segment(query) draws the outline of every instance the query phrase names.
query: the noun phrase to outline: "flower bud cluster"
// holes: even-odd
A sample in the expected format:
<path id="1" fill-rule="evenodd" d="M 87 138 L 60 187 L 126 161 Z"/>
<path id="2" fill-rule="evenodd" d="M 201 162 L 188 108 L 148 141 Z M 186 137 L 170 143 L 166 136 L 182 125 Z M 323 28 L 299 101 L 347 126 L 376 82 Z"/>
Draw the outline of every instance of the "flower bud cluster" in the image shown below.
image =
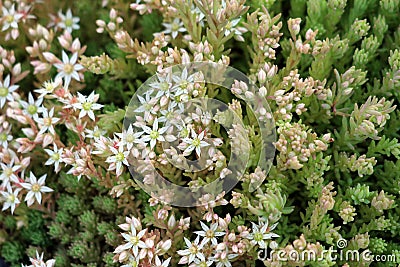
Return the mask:
<path id="1" fill-rule="evenodd" d="M 350 137 L 354 138 L 357 140 L 364 140 L 365 138 L 369 138 L 376 139 L 379 131 L 381 131 L 386 123 L 390 117 L 390 113 L 396 109 L 396 106 L 393 106 L 393 101 L 388 101 L 384 98 L 379 99 L 374 96 L 368 98 L 366 102 L 359 107 L 356 103 L 354 109 L 355 110 L 351 113 L 350 120 L 350 127 L 349 131 Z"/>
<path id="2" fill-rule="evenodd" d="M 328 143 L 334 141 L 330 134 L 326 134 L 320 138 L 303 124 L 299 123 L 293 123 L 280 121 L 276 123 L 279 125 L 278 132 L 279 135 L 278 140 L 275 144 L 276 149 L 280 152 L 277 158 L 278 167 L 283 170 L 290 169 L 301 169 L 310 157 L 315 157 L 316 153 L 327 150 L 328 146 Z"/>
<path id="3" fill-rule="evenodd" d="M 372 199 L 371 204 L 377 211 L 382 212 L 391 208 L 393 208 L 392 207 L 394 203 L 393 197 L 389 195 L 388 197 L 382 189 L 379 194 Z"/>
<path id="4" fill-rule="evenodd" d="M 332 92 L 329 88 L 325 88 L 325 81 L 315 80 L 311 77 L 305 79 L 301 78 L 296 69 L 295 71 L 291 71 L 289 75 L 284 77 L 281 85 L 281 89 L 274 92 L 274 100 L 277 105 L 277 109 L 274 114 L 276 119 L 291 120 L 294 112 L 299 115 L 307 111 L 306 103 L 308 102 L 306 98 L 313 96 L 320 100 L 324 100 L 332 96 Z"/>
<path id="5" fill-rule="evenodd" d="M 343 220 L 343 224 L 346 224 L 350 222 L 354 221 L 354 217 L 357 215 L 356 210 L 349 202 L 345 201 L 341 203 L 340 208 L 339 215 Z"/>

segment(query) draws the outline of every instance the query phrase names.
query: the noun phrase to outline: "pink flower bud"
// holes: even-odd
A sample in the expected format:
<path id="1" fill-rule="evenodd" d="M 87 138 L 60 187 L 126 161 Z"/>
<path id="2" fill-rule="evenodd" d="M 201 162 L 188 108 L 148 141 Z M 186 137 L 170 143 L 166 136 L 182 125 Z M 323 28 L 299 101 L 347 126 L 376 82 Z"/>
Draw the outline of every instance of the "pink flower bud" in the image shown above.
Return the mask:
<path id="1" fill-rule="evenodd" d="M 45 135 L 43 141 L 43 147 L 47 147 L 50 144 L 54 142 L 54 138 L 52 134 L 48 133 L 46 134 Z"/>
<path id="2" fill-rule="evenodd" d="M 230 233 L 228 236 L 228 240 L 231 242 L 234 242 L 236 239 L 236 235 L 234 233 Z"/>
<path id="3" fill-rule="evenodd" d="M 47 46 L 47 42 L 43 39 L 40 39 L 39 43 L 39 47 L 41 51 L 46 50 Z"/>
<path id="4" fill-rule="evenodd" d="M 115 9 L 113 7 L 110 12 L 109 16 L 111 20 L 115 20 L 117 16 L 117 13 Z"/>
<path id="5" fill-rule="evenodd" d="M 23 158 L 21 162 L 21 165 L 23 169 L 26 169 L 30 164 L 30 157 L 25 157 L 27 158 Z"/>
<path id="6" fill-rule="evenodd" d="M 266 73 L 262 68 L 258 73 L 258 79 L 260 83 L 265 83 L 266 79 Z"/>
<path id="7" fill-rule="evenodd" d="M 13 75 L 18 76 L 21 72 L 21 64 L 19 63 L 17 64 L 16 64 L 12 70 Z"/>
<path id="8" fill-rule="evenodd" d="M 100 27 L 104 28 L 106 25 L 105 21 L 101 20 L 96 20 L 96 24 L 99 28 Z"/>
<path id="9" fill-rule="evenodd" d="M 46 60 L 51 63 L 55 63 L 55 62 L 59 61 L 57 57 L 53 54 L 50 52 L 44 52 L 43 55 Z"/>
<path id="10" fill-rule="evenodd" d="M 176 225 L 176 222 L 174 214 L 171 214 L 171 215 L 169 219 L 167 224 L 169 229 L 173 229 Z"/>
<path id="11" fill-rule="evenodd" d="M 226 246 L 225 243 L 219 243 L 216 248 L 217 251 L 220 251 L 225 250 Z"/>
<path id="12" fill-rule="evenodd" d="M 73 42 L 71 47 L 74 52 L 76 52 L 80 50 L 81 46 L 79 39 L 76 38 Z"/>
<path id="13" fill-rule="evenodd" d="M 35 143 L 41 143 L 43 141 L 44 137 L 44 135 L 42 134 L 38 134 L 34 140 Z"/>
<path id="14" fill-rule="evenodd" d="M 166 252 L 167 251 L 171 248 L 172 242 L 169 238 L 168 240 L 162 243 L 161 248 L 162 252 Z"/>
<path id="15" fill-rule="evenodd" d="M 33 138 L 35 134 L 32 128 L 22 128 L 22 132 L 29 138 Z"/>
<path id="16" fill-rule="evenodd" d="M 127 223 L 123 223 L 125 224 L 120 224 L 118 225 L 121 229 L 125 231 L 129 231 L 130 229 L 130 225 Z"/>
<path id="17" fill-rule="evenodd" d="M 70 42 L 65 38 L 63 37 L 65 36 L 61 36 L 57 38 L 59 39 L 58 40 L 59 42 L 63 48 L 68 49 L 70 45 Z"/>

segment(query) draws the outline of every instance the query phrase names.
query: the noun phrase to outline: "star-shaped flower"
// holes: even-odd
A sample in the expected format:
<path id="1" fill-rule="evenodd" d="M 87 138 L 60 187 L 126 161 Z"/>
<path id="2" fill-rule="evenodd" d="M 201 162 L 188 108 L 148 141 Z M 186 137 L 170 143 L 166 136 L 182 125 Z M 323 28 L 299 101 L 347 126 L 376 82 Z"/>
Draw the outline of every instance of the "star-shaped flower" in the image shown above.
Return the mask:
<path id="1" fill-rule="evenodd" d="M 74 53 L 70 59 L 65 52 L 66 51 L 62 51 L 62 63 L 57 63 L 53 65 L 59 70 L 59 72 L 55 79 L 59 78 L 63 78 L 64 80 L 64 88 L 68 88 L 72 78 L 80 82 L 80 78 L 78 72 L 84 68 L 81 64 L 77 64 L 78 54 Z"/>
<path id="2" fill-rule="evenodd" d="M 42 197 L 42 193 L 45 193 L 54 191 L 54 190 L 44 185 L 45 184 L 45 180 L 47 176 L 46 174 L 42 176 L 41 176 L 38 181 L 36 177 L 32 172 L 30 172 L 29 183 L 21 183 L 20 185 L 29 191 L 25 197 L 25 201 L 26 201 L 28 206 L 30 206 L 34 203 L 35 199 L 40 205 L 41 203 Z"/>

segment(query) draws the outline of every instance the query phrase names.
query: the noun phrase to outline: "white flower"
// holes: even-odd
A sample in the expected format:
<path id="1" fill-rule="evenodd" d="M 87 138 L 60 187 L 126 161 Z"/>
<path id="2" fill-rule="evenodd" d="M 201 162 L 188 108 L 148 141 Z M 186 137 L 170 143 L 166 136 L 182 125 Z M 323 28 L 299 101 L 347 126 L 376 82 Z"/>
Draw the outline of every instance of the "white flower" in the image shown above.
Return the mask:
<path id="1" fill-rule="evenodd" d="M 216 256 L 210 258 L 216 262 L 216 267 L 230 267 L 233 265 L 229 262 L 232 262 L 230 261 L 239 255 L 235 254 L 229 254 L 224 251 L 225 252 L 220 252 L 216 254 Z"/>
<path id="2" fill-rule="evenodd" d="M 2 148 L 7 148 L 8 146 L 8 142 L 9 142 L 13 140 L 13 136 L 9 134 L 11 127 L 10 127 L 7 129 L 0 128 L 1 129 L 0 134 L 0 146 L 4 147 Z"/>
<path id="3" fill-rule="evenodd" d="M 245 28 L 241 27 L 236 27 L 240 21 L 241 18 L 238 18 L 228 22 L 225 27 L 225 30 L 224 35 L 227 36 L 231 34 L 233 31 L 234 37 L 235 39 L 239 41 L 244 41 L 244 39 L 242 36 L 243 33 L 247 31 Z"/>
<path id="4" fill-rule="evenodd" d="M 218 223 L 211 224 L 210 227 L 209 227 L 201 221 L 200 222 L 202 229 L 202 231 L 195 231 L 195 233 L 199 236 L 200 236 L 204 237 L 202 241 L 202 245 L 204 245 L 211 241 L 211 242 L 215 247 L 218 243 L 216 237 L 225 235 L 225 232 L 216 232 L 216 231 L 218 227 Z"/>
<path id="5" fill-rule="evenodd" d="M 115 154 L 113 156 L 109 156 L 106 160 L 107 163 L 111 163 L 109 169 L 109 170 L 113 170 L 116 169 L 117 176 L 121 176 L 123 168 L 123 164 L 127 165 L 128 166 L 129 164 L 127 160 L 128 154 L 129 156 L 129 151 L 124 150 L 124 146 L 120 143 L 117 150 L 114 146 L 110 146 L 110 150 Z"/>
<path id="6" fill-rule="evenodd" d="M 21 100 L 20 103 L 24 109 L 23 113 L 32 118 L 38 118 L 38 114 L 42 112 L 43 112 L 44 109 L 41 105 L 43 101 L 43 98 L 40 98 L 40 97 L 35 101 L 31 93 L 29 93 L 28 98 L 28 102 L 24 101 Z"/>
<path id="7" fill-rule="evenodd" d="M 18 28 L 18 22 L 23 16 L 23 14 L 20 14 L 16 13 L 15 9 L 15 5 L 13 4 L 9 10 L 2 6 L 3 17 L 2 18 L 3 24 L 2 31 L 4 31 L 10 28 L 10 27 L 16 29 Z"/>
<path id="8" fill-rule="evenodd" d="M 6 100 L 11 101 L 15 100 L 14 99 L 12 92 L 14 92 L 19 87 L 18 85 L 14 85 L 10 86 L 10 75 L 7 75 L 7 76 L 3 82 L 0 82 L 0 108 L 3 108 L 5 104 Z"/>
<path id="9" fill-rule="evenodd" d="M 138 267 L 139 265 L 139 259 L 138 257 L 134 257 L 131 255 L 130 254 L 128 263 L 121 266 L 122 267 Z"/>
<path id="10" fill-rule="evenodd" d="M 19 165 L 15 165 L 14 167 L 14 160 L 13 160 L 7 165 L 3 163 L 0 163 L 1 169 L 2 169 L 2 173 L 0 175 L 0 180 L 2 180 L 3 181 L 1 185 L 1 187 L 7 187 L 9 184 L 10 180 L 16 183 L 20 183 L 19 182 L 17 175 L 14 173 L 22 167 Z"/>
<path id="11" fill-rule="evenodd" d="M 156 98 L 158 99 L 164 95 L 168 97 L 170 95 L 172 87 L 172 81 L 171 74 L 170 72 L 165 76 L 157 74 L 158 82 L 152 83 L 151 82 L 150 86 L 152 89 L 156 89 L 157 93 L 155 97 Z"/>
<path id="12" fill-rule="evenodd" d="M 240 21 L 240 18 L 236 18 L 238 19 L 235 19 L 231 21 L 230 21 L 226 24 L 225 29 L 224 35 L 227 36 L 232 32 L 234 32 L 236 29 L 235 28 Z"/>
<path id="13" fill-rule="evenodd" d="M 45 151 L 50 157 L 45 163 L 45 165 L 50 165 L 54 164 L 56 173 L 58 173 L 61 168 L 59 164 L 62 162 L 62 158 L 61 158 L 63 150 L 63 148 L 58 149 L 56 144 L 54 144 L 54 150 L 46 149 L 44 149 Z"/>
<path id="14" fill-rule="evenodd" d="M 177 89 L 176 94 L 175 92 L 175 97 L 179 96 L 183 94 L 188 94 L 188 89 L 192 87 L 193 85 L 194 80 L 194 76 L 193 74 L 189 76 L 187 68 L 184 68 L 180 76 L 173 75 L 172 78 L 175 83 L 173 86 L 173 89 Z"/>
<path id="15" fill-rule="evenodd" d="M 70 59 L 65 52 L 66 51 L 62 51 L 62 63 L 57 63 L 53 65 L 59 70 L 59 72 L 55 79 L 60 78 L 64 78 L 64 86 L 66 89 L 68 88 L 72 78 L 80 82 L 80 78 L 78 72 L 84 68 L 81 64 L 76 64 L 78 58 L 78 54 L 74 53 Z"/>
<path id="16" fill-rule="evenodd" d="M 155 259 L 155 263 L 154 267 L 168 267 L 171 259 L 171 257 L 166 260 L 163 262 L 162 263 L 158 256 L 156 256 Z"/>
<path id="17" fill-rule="evenodd" d="M 194 6 L 195 5 L 192 5 L 191 10 L 192 13 L 196 14 L 196 23 L 197 23 L 202 26 L 204 26 L 204 21 L 203 21 L 205 17 L 205 15 L 199 8 Z"/>
<path id="18" fill-rule="evenodd" d="M 61 119 L 57 118 L 53 118 L 54 114 L 54 106 L 50 111 L 49 113 L 47 109 L 44 109 L 43 112 L 43 118 L 38 118 L 34 120 L 39 124 L 40 129 L 39 134 L 43 134 L 44 133 L 48 130 L 51 134 L 55 135 L 55 131 L 53 125 L 54 124 L 56 123 Z"/>
<path id="19" fill-rule="evenodd" d="M 53 94 L 54 90 L 61 85 L 62 81 L 63 80 L 59 77 L 60 78 L 55 79 L 55 81 L 48 81 L 44 82 L 42 88 L 38 89 L 33 90 L 41 95 L 39 97 L 39 98 L 43 98 L 45 95 L 49 94 Z"/>
<path id="20" fill-rule="evenodd" d="M 179 18 L 175 18 L 172 23 L 161 23 L 165 26 L 166 30 L 162 31 L 164 32 L 162 33 L 171 34 L 173 39 L 175 39 L 177 36 L 179 32 L 186 32 L 186 30 L 184 26 L 184 24 Z"/>
<path id="21" fill-rule="evenodd" d="M 66 30 L 70 33 L 74 30 L 78 30 L 80 28 L 78 24 L 80 20 L 80 18 L 78 17 L 73 17 L 72 14 L 71 9 L 68 9 L 65 15 L 61 12 L 61 9 L 58 13 L 58 17 L 59 16 L 61 20 L 57 25 L 59 27 Z"/>
<path id="22" fill-rule="evenodd" d="M 201 251 L 203 247 L 203 243 L 199 245 L 199 236 L 197 236 L 197 237 L 193 243 L 185 237 L 184 238 L 185 244 L 186 242 L 187 249 L 177 251 L 177 253 L 181 256 L 183 256 L 179 262 L 179 264 L 189 264 L 195 260 L 196 257 L 202 261 L 205 261 L 205 257 L 203 253 Z"/>
<path id="23" fill-rule="evenodd" d="M 29 176 L 30 183 L 21 183 L 20 185 L 29 191 L 25 197 L 25 201 L 27 201 L 27 205 L 30 206 L 34 203 L 34 198 L 36 198 L 37 202 L 41 205 L 42 195 L 41 193 L 50 192 L 54 191 L 54 190 L 44 185 L 45 184 L 46 174 L 40 177 L 38 181 L 37 180 L 35 176 L 31 171 L 30 174 L 30 178 Z"/>
<path id="24" fill-rule="evenodd" d="M 0 192 L 3 197 L 4 199 L 5 197 L 5 203 L 4 201 L 2 211 L 6 210 L 9 208 L 11 208 L 12 215 L 15 209 L 16 205 L 20 203 L 20 201 L 18 198 L 18 194 L 21 190 L 21 188 L 16 189 L 13 193 L 12 190 L 10 186 L 7 187 L 8 191 L 6 192 Z"/>
<path id="25" fill-rule="evenodd" d="M 247 239 L 251 240 L 251 244 L 253 245 L 257 245 L 261 248 L 263 249 L 267 248 L 266 240 L 269 240 L 275 237 L 279 237 L 279 235 L 269 232 L 275 229 L 275 228 L 277 224 L 272 225 L 269 229 L 268 227 L 268 223 L 264 223 L 260 222 L 260 225 L 256 225 L 253 221 L 252 224 L 252 231 L 247 237 Z"/>
<path id="26" fill-rule="evenodd" d="M 146 98 L 143 97 L 139 95 L 137 96 L 140 102 L 140 107 L 136 109 L 135 108 L 135 112 L 142 113 L 144 113 L 144 120 L 148 121 L 149 119 L 150 114 L 157 114 L 157 112 L 154 108 L 154 107 L 158 101 L 158 99 L 156 98 L 151 98 L 150 93 L 146 93 L 145 96 Z"/>
<path id="27" fill-rule="evenodd" d="M 43 260 L 43 252 L 39 257 L 39 254 L 36 250 L 36 258 L 30 258 L 31 263 L 34 264 L 31 266 L 36 267 L 53 267 L 55 264 L 55 260 L 53 259 L 47 260 L 45 263 Z"/>
<path id="28" fill-rule="evenodd" d="M 95 116 L 93 111 L 101 109 L 103 105 L 95 103 L 97 100 L 99 96 L 97 93 L 95 96 L 94 91 L 87 97 L 86 97 L 78 92 L 78 101 L 80 102 L 72 104 L 73 107 L 81 110 L 79 115 L 79 119 L 87 115 L 90 116 L 88 117 L 94 121 L 95 121 Z"/>
<path id="29" fill-rule="evenodd" d="M 87 129 L 85 131 L 86 135 L 85 137 L 93 139 L 95 139 L 95 140 L 99 138 L 105 134 L 106 134 L 106 131 L 101 129 L 97 126 L 95 126 L 93 130 Z"/>
<path id="30" fill-rule="evenodd" d="M 175 109 L 175 108 L 177 105 L 178 104 L 174 101 L 170 101 L 167 109 L 164 109 L 160 111 L 161 115 L 158 119 L 159 122 L 166 122 L 167 125 L 173 124 L 175 123 L 179 123 L 180 115 L 183 112 L 179 109 Z"/>
<path id="31" fill-rule="evenodd" d="M 194 262 L 195 263 L 189 266 L 190 267 L 208 267 L 212 265 L 213 263 L 213 261 L 211 260 L 200 260 L 197 258 L 195 258 Z"/>
<path id="32" fill-rule="evenodd" d="M 123 130 L 123 133 L 116 133 L 117 136 L 122 139 L 122 144 L 127 146 L 127 150 L 131 150 L 134 144 L 137 143 L 135 144 L 144 143 L 140 140 L 140 136 L 144 133 L 142 132 L 138 132 L 134 133 L 133 130 L 132 123 L 128 128 L 128 130 Z"/>
<path id="33" fill-rule="evenodd" d="M 76 150 L 74 153 L 74 162 L 68 165 L 72 165 L 73 166 L 67 173 L 67 174 L 71 174 L 77 177 L 78 179 L 79 182 L 82 176 L 82 172 L 77 170 L 80 167 L 77 162 L 81 160 L 78 152 Z"/>
<path id="34" fill-rule="evenodd" d="M 168 130 L 168 127 L 163 127 L 159 129 L 158 128 L 158 119 L 156 118 L 153 123 L 153 127 L 152 129 L 149 127 L 145 125 L 142 126 L 142 128 L 147 135 L 143 135 L 141 139 L 141 141 L 145 142 L 147 144 L 148 141 L 150 141 L 150 148 L 153 149 L 156 144 L 157 140 L 162 142 L 166 140 L 165 139 L 162 135 Z"/>
<path id="35" fill-rule="evenodd" d="M 202 131 L 198 136 L 192 128 L 191 134 L 191 138 L 187 137 L 182 140 L 184 142 L 179 145 L 179 148 L 183 150 L 184 148 L 183 156 L 187 156 L 191 154 L 193 150 L 195 150 L 197 155 L 200 157 L 201 153 L 201 148 L 209 145 L 207 142 L 203 141 L 205 133 L 205 131 Z"/>
<path id="36" fill-rule="evenodd" d="M 130 249 L 132 250 L 134 256 L 137 257 L 139 254 L 139 248 L 143 249 L 147 248 L 146 243 L 140 239 L 145 235 L 147 229 L 142 230 L 138 232 L 137 231 L 133 224 L 131 224 L 131 230 L 129 234 L 124 233 L 120 234 L 124 237 L 123 238 L 128 242 L 123 245 L 118 246 L 115 250 L 114 253 L 120 253 L 123 251 Z"/>

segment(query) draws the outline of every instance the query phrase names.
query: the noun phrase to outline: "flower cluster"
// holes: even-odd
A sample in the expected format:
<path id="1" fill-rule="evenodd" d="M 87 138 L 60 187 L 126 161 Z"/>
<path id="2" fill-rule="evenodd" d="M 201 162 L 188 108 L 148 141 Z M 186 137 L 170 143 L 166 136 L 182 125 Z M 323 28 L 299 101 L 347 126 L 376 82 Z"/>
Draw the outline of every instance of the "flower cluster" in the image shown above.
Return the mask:
<path id="1" fill-rule="evenodd" d="M 150 231 L 146 228 L 142 230 L 142 224 L 136 217 L 127 218 L 125 223 L 118 226 L 127 233 L 121 233 L 126 243 L 117 247 L 114 252 L 117 254 L 114 259 L 120 262 L 125 262 L 126 264 L 121 266 L 139 266 L 139 264 L 147 266 L 152 265 L 150 266 L 164 267 L 169 266 L 170 258 L 163 260 L 161 256 L 165 254 L 171 247 L 171 240 L 161 241 L 159 234 Z"/>
<path id="2" fill-rule="evenodd" d="M 35 258 L 31 258 L 30 257 L 31 265 L 26 265 L 22 264 L 23 267 L 54 267 L 56 261 L 53 259 L 52 259 L 45 261 L 43 259 L 43 252 L 39 257 L 39 254 L 36 250 L 36 256 Z"/>
<path id="3" fill-rule="evenodd" d="M 252 223 L 252 227 L 240 226 L 233 230 L 228 227 L 232 219 L 228 216 L 225 218 L 218 218 L 218 216 L 214 216 L 215 222 L 208 225 L 200 220 L 201 231 L 195 231 L 196 237 L 194 241 L 184 238 L 186 249 L 180 250 L 177 253 L 182 256 L 178 264 L 185 264 L 189 266 L 210 266 L 214 264 L 219 267 L 228 267 L 233 265 L 230 263 L 236 261 L 250 251 L 257 251 L 257 248 L 262 249 L 266 248 L 273 238 L 280 237 L 272 232 L 277 224 L 269 226 L 267 222 L 259 222 L 259 224 Z"/>
<path id="4" fill-rule="evenodd" d="M 311 156 L 319 152 L 324 151 L 328 148 L 328 143 L 334 141 L 328 133 L 321 138 L 319 140 L 314 132 L 313 134 L 304 124 L 296 123 L 291 124 L 287 122 L 278 123 L 279 127 L 278 130 L 279 136 L 278 140 L 275 144 L 275 146 L 280 153 L 278 159 L 278 166 L 283 169 L 299 169 L 303 167 L 303 163 L 308 161 Z"/>

